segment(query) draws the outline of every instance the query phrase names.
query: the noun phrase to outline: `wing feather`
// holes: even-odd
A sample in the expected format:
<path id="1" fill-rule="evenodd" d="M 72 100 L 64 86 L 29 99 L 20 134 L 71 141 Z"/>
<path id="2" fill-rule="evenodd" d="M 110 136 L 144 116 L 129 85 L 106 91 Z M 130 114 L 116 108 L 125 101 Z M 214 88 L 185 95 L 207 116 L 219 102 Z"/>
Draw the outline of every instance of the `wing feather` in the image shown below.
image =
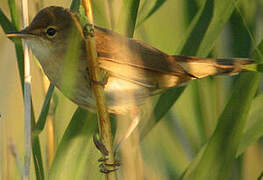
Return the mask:
<path id="1" fill-rule="evenodd" d="M 96 45 L 97 50 L 99 59 L 100 67 L 101 67 L 112 74 L 123 79 L 128 80 L 146 87 L 155 89 L 158 88 L 166 88 L 175 86 L 192 78 L 180 65 L 173 60 L 173 57 L 166 54 L 154 48 L 139 41 L 124 37 L 116 33 L 102 28 L 96 27 L 95 31 Z"/>

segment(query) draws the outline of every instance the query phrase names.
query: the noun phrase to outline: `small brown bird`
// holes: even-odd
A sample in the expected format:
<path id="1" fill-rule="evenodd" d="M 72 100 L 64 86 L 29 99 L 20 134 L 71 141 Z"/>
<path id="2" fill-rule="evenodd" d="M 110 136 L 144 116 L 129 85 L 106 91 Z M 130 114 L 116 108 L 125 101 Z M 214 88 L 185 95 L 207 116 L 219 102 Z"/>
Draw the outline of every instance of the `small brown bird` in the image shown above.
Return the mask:
<path id="1" fill-rule="evenodd" d="M 219 74 L 231 74 L 241 72 L 244 66 L 255 62 L 247 59 L 214 59 L 167 55 L 159 50 L 137 40 L 125 37 L 119 34 L 100 27 L 95 27 L 95 38 L 99 64 L 105 75 L 107 82 L 104 87 L 107 99 L 107 104 L 110 112 L 119 114 L 127 112 L 131 106 L 141 104 L 145 98 L 173 87 L 182 85 L 191 80 Z M 39 61 L 42 66 L 44 71 L 52 83 L 66 96 L 81 107 L 92 109 L 96 107 L 89 80 L 88 67 L 86 60 L 85 44 L 82 29 L 77 15 L 61 7 L 51 6 L 40 11 L 33 20 L 31 24 L 22 31 L 8 34 L 8 37 L 16 37 L 23 38 Z"/>

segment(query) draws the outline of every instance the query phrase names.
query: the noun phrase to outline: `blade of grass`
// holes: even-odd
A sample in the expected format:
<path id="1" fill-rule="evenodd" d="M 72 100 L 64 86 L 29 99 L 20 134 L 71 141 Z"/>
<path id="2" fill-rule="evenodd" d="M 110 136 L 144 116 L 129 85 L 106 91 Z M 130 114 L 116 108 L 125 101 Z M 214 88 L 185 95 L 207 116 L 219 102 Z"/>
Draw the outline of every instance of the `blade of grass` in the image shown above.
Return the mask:
<path id="1" fill-rule="evenodd" d="M 258 75 L 250 74 L 244 74 L 239 80 L 236 86 L 235 85 L 236 89 L 233 94 L 229 102 L 219 120 L 219 123 L 216 130 L 202 156 L 199 163 L 195 166 L 196 167 L 192 170 L 187 171 L 183 179 L 211 179 L 209 178 L 218 179 L 228 179 L 235 156 L 235 154 L 241 135 L 249 107 L 249 103 L 250 103 L 256 91 L 259 80 Z M 243 87 L 243 93 L 241 90 Z"/>
<path id="2" fill-rule="evenodd" d="M 136 24 L 136 28 L 137 28 L 142 24 L 156 12 L 166 1 L 167 0 L 156 0 L 153 6 L 149 11 L 146 16 L 142 17 L 144 18 L 139 19 L 138 23 Z M 152 0 L 150 1 L 145 1 L 144 4 L 147 3 L 148 3 L 148 4 L 153 2 Z M 143 9 L 139 12 L 139 14 L 143 13 L 141 11 L 145 10 Z"/>
<path id="3" fill-rule="evenodd" d="M 258 180 L 262 180 L 263 176 L 263 172 L 262 171 L 257 179 Z"/>
<path id="4" fill-rule="evenodd" d="M 115 12 L 113 7 L 114 1 L 110 0 L 107 0 L 106 4 L 107 8 L 108 13 L 107 11 L 107 13 L 109 18 L 110 23 L 109 21 L 110 25 L 110 28 L 113 29 L 114 29 L 115 23 L 115 21 L 114 16 L 115 18 L 114 14 Z"/>
<path id="5" fill-rule="evenodd" d="M 109 14 L 105 9 L 109 8 L 107 6 L 107 2 L 103 1 L 92 0 L 92 5 L 93 9 L 94 19 L 95 25 L 107 28 L 111 29 L 110 28 L 111 25 Z"/>
<path id="6" fill-rule="evenodd" d="M 202 110 L 203 110 L 203 106 L 202 105 L 203 101 L 201 97 L 200 96 L 201 92 L 202 92 L 199 88 L 199 83 L 201 82 L 196 81 L 194 82 L 192 82 L 194 96 L 193 101 L 195 104 L 195 108 L 197 116 L 197 123 L 200 136 L 200 139 L 202 143 L 206 141 L 207 136 L 206 135 L 206 128 L 204 120 L 204 114 Z M 207 87 L 206 85 L 205 87 Z"/>
<path id="7" fill-rule="evenodd" d="M 245 124 L 250 106 L 258 87 L 261 75 L 258 73 L 243 73 L 237 81 L 235 85 L 233 93 L 229 101 L 220 117 L 218 121 L 219 122 L 213 135 L 210 139 L 208 143 L 202 151 L 197 157 L 191 164 L 184 175 L 183 175 L 182 179 L 228 179 L 231 173 L 232 166 L 234 162 L 239 143 L 241 139 L 243 131 L 243 128 Z M 263 50 L 263 40 L 257 49 Z M 263 61 L 262 57 L 259 58 Z M 256 56 L 252 56 L 256 59 Z"/>
<path id="8" fill-rule="evenodd" d="M 50 180 L 79 179 L 83 179 L 83 176 L 88 174 L 90 178 L 94 172 L 91 167 L 87 170 L 86 162 L 88 157 L 90 159 L 89 162 L 93 162 L 94 154 L 90 154 L 90 148 L 87 144 L 92 143 L 91 138 L 96 128 L 96 114 L 92 113 L 80 108 L 78 108 L 75 112 L 64 134 L 62 139 L 59 144 L 51 167 L 48 174 Z M 92 166 L 97 167 L 94 163 Z M 82 178 L 75 178 L 80 177 Z"/>
<path id="9" fill-rule="evenodd" d="M 41 180 L 44 179 L 44 171 L 43 166 L 41 153 L 40 142 L 38 136 L 34 136 L 32 140 L 32 144 L 33 158 L 35 167 L 35 171 L 37 180 Z M 19 39 L 15 39 L 17 40 L 13 40 L 13 41 L 15 44 L 16 53 L 18 66 L 20 78 L 21 85 L 23 93 L 24 96 L 24 55 L 22 41 Z M 5 33 L 17 31 L 16 27 L 10 22 L 1 9 L 0 10 L 0 24 L 2 27 Z M 31 107 L 32 109 L 32 126 L 33 128 L 35 124 L 34 112 L 33 107 Z"/>
<path id="10" fill-rule="evenodd" d="M 33 136 L 32 141 L 32 147 L 33 157 L 35 169 L 36 179 L 39 180 L 44 180 L 45 178 L 43 163 L 42 158 L 40 143 L 39 136 L 37 135 L 38 136 Z M 35 122 L 33 118 L 32 123 L 33 128 L 35 126 L 34 122 Z"/>
<path id="11" fill-rule="evenodd" d="M 189 24 L 193 19 L 195 15 L 198 11 L 198 5 L 196 1 L 194 0 L 188 0 L 184 1 L 185 5 L 186 19 L 186 23 Z"/>
<path id="12" fill-rule="evenodd" d="M 241 17 L 239 13 L 238 15 L 237 9 L 233 14 L 230 20 L 230 30 L 232 35 L 229 37 L 233 38 L 231 45 L 232 49 L 233 47 L 233 52 L 234 56 L 239 57 L 248 57 L 250 52 L 249 51 L 251 47 L 251 38 L 249 35 L 248 29 L 245 27 Z"/>
<path id="13" fill-rule="evenodd" d="M 15 0 L 8 0 L 8 3 L 11 16 L 12 23 L 16 28 L 17 30 L 19 27 L 18 16 L 17 12 L 18 12 L 16 7 Z"/>
<path id="14" fill-rule="evenodd" d="M 16 40 L 15 45 L 16 54 L 18 67 L 20 80 L 21 84 L 22 92 L 24 92 L 24 77 L 23 79 L 24 75 L 24 57 L 23 48 L 22 41 L 20 40 Z"/>
<path id="15" fill-rule="evenodd" d="M 220 32 L 222 31 L 225 24 L 229 18 L 234 9 L 233 1 L 225 0 L 206 0 L 203 4 L 199 11 L 191 23 L 181 43 L 181 45 L 176 52 L 182 55 L 194 55 L 202 57 L 206 57 L 210 52 Z M 160 96 L 156 106 L 155 106 L 153 115 L 150 118 L 155 121 L 152 124 L 141 130 L 141 139 L 152 129 L 154 125 L 158 123 L 161 118 L 166 114 L 180 96 L 183 91 L 184 91 L 185 87 L 179 87 L 168 90 Z M 166 103 L 160 103 L 164 101 Z"/>
<path id="16" fill-rule="evenodd" d="M 72 0 L 72 2 L 70 6 L 70 10 L 75 13 L 78 13 L 79 12 L 80 2 L 81 4 L 80 0 Z"/>
<path id="17" fill-rule="evenodd" d="M 262 105 L 263 99 L 263 95 L 261 95 L 255 99 L 251 108 L 251 115 L 248 121 L 253 121 L 253 124 L 250 125 L 244 133 L 240 145 L 239 143 L 238 151 L 236 155 L 236 157 L 240 156 L 246 149 L 248 147 L 253 143 L 257 141 L 259 138 L 263 136 L 263 114 L 261 113 L 262 111 L 263 103 Z"/>
<path id="18" fill-rule="evenodd" d="M 19 73 L 20 80 L 22 88 L 23 93 L 24 91 L 24 57 L 22 41 L 19 39 L 13 39 L 14 44 L 15 42 L 15 47 L 16 51 L 17 61 Z M 0 8 L 0 24 L 5 33 L 17 31 L 17 30 L 14 24 L 12 24 Z M 12 9 L 15 9 L 13 6 L 12 5 Z M 15 14 L 11 15 L 14 16 Z M 12 10 L 13 13 L 14 10 Z"/>
<path id="19" fill-rule="evenodd" d="M 14 24 L 12 24 L 4 13 L 0 7 L 0 23 L 2 28 L 5 33 L 11 32 L 13 31 L 17 31 L 17 30 Z"/>
<path id="20" fill-rule="evenodd" d="M 45 126 L 46 120 L 48 114 L 50 103 L 52 96 L 52 95 L 54 91 L 54 86 L 55 85 L 51 84 L 50 85 L 47 92 L 42 109 L 40 114 L 36 125 L 33 131 L 33 134 L 38 134 L 43 130 Z"/>
<path id="21" fill-rule="evenodd" d="M 124 0 L 123 3 L 121 11 L 122 12 L 120 17 L 118 21 L 118 25 L 115 30 L 116 31 L 122 33 L 126 36 L 129 37 L 133 37 L 135 27 L 137 18 L 137 14 L 140 3 L 140 0 Z"/>
<path id="22" fill-rule="evenodd" d="M 262 112 L 261 114 L 262 108 L 262 102 L 263 96 L 262 94 L 256 98 L 255 99 L 252 106 L 254 108 L 251 108 L 251 114 L 250 119 L 252 120 L 247 122 L 251 122 L 252 121 L 254 123 L 247 123 L 247 127 L 246 131 L 245 131 L 241 142 L 238 148 L 238 153 L 237 151 L 236 157 L 240 156 L 248 146 L 254 142 L 263 135 L 262 116 Z M 263 48 L 263 44 L 262 41 L 256 50 L 253 56 L 256 59 L 260 59 L 260 57 L 263 57 L 263 53 L 261 53 Z"/>
<path id="23" fill-rule="evenodd" d="M 149 122 L 145 127 L 144 125 L 142 130 L 141 128 L 140 138 L 142 140 L 151 130 L 159 121 L 159 120 L 163 118 L 168 111 L 173 105 L 174 103 L 179 97 L 183 91 L 184 91 L 185 87 L 179 87 L 177 88 L 173 88 L 162 94 L 160 96 L 154 108 L 153 113 L 149 119 L 151 119 L 147 122 Z M 172 99 L 175 101 L 169 100 L 167 99 Z"/>
<path id="24" fill-rule="evenodd" d="M 230 17 L 233 11 L 238 0 L 229 1 L 227 0 L 207 0 L 203 5 L 196 16 L 193 20 L 186 34 L 186 38 L 184 38 L 180 46 L 178 47 L 177 52 L 180 52 L 181 55 L 196 55 L 201 57 L 205 57 L 209 54 L 213 47 L 215 43 L 218 36 L 222 30 L 225 24 Z"/>

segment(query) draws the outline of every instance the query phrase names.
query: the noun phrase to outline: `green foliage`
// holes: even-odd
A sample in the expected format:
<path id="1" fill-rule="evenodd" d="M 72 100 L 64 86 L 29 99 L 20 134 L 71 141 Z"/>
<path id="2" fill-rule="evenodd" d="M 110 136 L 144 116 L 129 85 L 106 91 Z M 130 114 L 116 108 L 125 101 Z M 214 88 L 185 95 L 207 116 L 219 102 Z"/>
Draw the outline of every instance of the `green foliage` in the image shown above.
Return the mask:
<path id="1" fill-rule="evenodd" d="M 78 13 L 79 12 L 79 8 L 81 3 L 80 0 L 72 0 L 71 7 L 70 5 L 70 10 L 75 13 Z"/>
<path id="2" fill-rule="evenodd" d="M 150 0 L 152 1 L 146 0 L 143 4 L 140 12 L 139 13 L 139 14 L 143 14 L 143 11 L 144 13 L 146 8 L 145 7 L 146 5 L 149 6 L 149 4 L 153 4 L 150 10 L 145 13 L 148 13 L 137 22 L 139 23 L 136 23 L 136 28 L 140 26 L 142 24 L 156 12 L 166 1 L 167 0 L 154 0 L 156 1 Z"/>
<path id="3" fill-rule="evenodd" d="M 15 31 L 17 30 L 15 26 L 10 22 L 1 9 L 0 10 L 0 20 L 1 26 L 5 33 L 6 33 L 10 32 Z"/>
<path id="4" fill-rule="evenodd" d="M 231 174 L 231 169 L 233 165 L 238 146 L 241 139 L 243 130 L 247 117 L 248 112 L 252 101 L 259 84 L 260 75 L 256 74 L 247 74 L 242 75 L 236 83 L 235 89 L 225 109 L 219 118 L 217 127 L 213 135 L 210 139 L 203 153 L 201 158 L 196 160 L 200 163 L 193 162 L 194 169 L 190 166 L 190 170 L 184 175 L 183 179 L 211 179 L 209 178 L 218 179 L 228 179 Z M 248 88 L 241 88 L 245 86 Z M 218 156 L 220 153 L 220 157 Z"/>
<path id="5" fill-rule="evenodd" d="M 243 173 L 240 169 L 234 176 L 233 171 L 236 158 L 242 156 L 248 147 L 262 137 L 263 133 L 262 120 L 262 95 L 258 87 L 261 77 L 260 73 L 245 73 L 236 79 L 222 77 L 208 78 L 190 83 L 188 86 L 171 89 L 160 95 L 152 107 L 153 111 L 145 126 L 141 127 L 142 150 L 145 178 L 168 179 L 228 179 L 240 179 Z M 116 23 L 113 27 L 117 31 L 132 38 L 135 29 L 136 38 L 141 37 L 148 43 L 155 44 L 166 52 L 173 48 L 176 54 L 206 57 L 224 53 L 223 56 L 247 57 L 254 48 L 254 54 L 250 56 L 261 63 L 263 43 L 256 45 L 253 35 L 257 23 L 256 19 L 262 19 L 262 15 L 258 15 L 256 8 L 251 8 L 249 3 L 239 0 L 186 0 L 182 2 L 177 2 L 161 0 L 126 0 L 120 3 L 119 11 L 107 13 L 105 1 L 93 1 L 95 22 L 106 27 L 109 23 L 107 18 L 109 14 L 120 13 L 116 20 L 111 20 Z M 80 179 L 101 179 L 97 160 L 100 156 L 99 152 L 93 147 L 92 136 L 95 132 L 97 123 L 95 114 L 79 108 L 72 114 L 74 107 L 67 102 L 64 97 L 58 96 L 58 107 L 55 113 L 54 117 L 57 146 L 54 159 L 50 168 L 45 167 L 47 163 L 42 162 L 41 150 L 45 141 L 39 138 L 39 134 L 46 131 L 44 129 L 54 88 L 51 84 L 47 93 L 34 131 L 33 142 L 33 153 L 36 177 L 38 179 Z M 0 23 L 5 33 L 18 30 L 18 16 L 14 0 L 9 0 L 12 24 L 0 8 Z M 23 53 L 21 41 L 14 40 L 17 54 L 17 59 L 21 81 L 23 86 Z M 82 21 L 85 22 L 79 0 L 73 0 L 70 7 L 72 11 L 81 14 Z M 226 25 L 230 33 L 222 33 Z M 242 162 L 237 162 L 238 166 L 243 166 Z M 260 178 L 258 173 L 256 177 Z M 173 25 L 172 21 L 176 21 Z"/>
<path id="6" fill-rule="evenodd" d="M 46 123 L 46 120 L 48 113 L 50 105 L 50 103 L 54 89 L 54 85 L 52 84 L 50 84 L 49 88 L 46 95 L 42 108 L 41 112 L 38 119 L 36 126 L 33 132 L 33 134 L 38 134 L 43 130 Z"/>
<path id="7" fill-rule="evenodd" d="M 18 31 L 17 27 L 18 25 L 18 17 L 16 9 L 16 6 L 14 1 L 10 0 L 9 2 L 9 6 L 11 14 L 12 20 L 13 22 L 11 23 L 2 11 L 0 8 L 0 23 L 2 27 L 5 32 L 6 33 Z M 44 179 L 44 171 L 43 167 L 41 151 L 39 137 L 35 135 L 32 139 L 32 146 L 33 158 L 35 166 L 36 176 L 37 179 L 40 180 Z M 22 90 L 24 93 L 24 54 L 23 50 L 22 41 L 19 39 L 13 39 L 13 41 L 15 45 L 17 59 L 19 74 Z M 31 113 L 32 119 L 32 124 L 33 130 L 35 125 L 34 111 L 32 106 L 32 115 Z M 47 110 L 44 111 L 48 111 L 48 108 Z"/>
<path id="8" fill-rule="evenodd" d="M 96 160 L 99 158 L 91 147 L 93 146 L 92 137 L 95 131 L 97 122 L 96 119 L 96 115 L 88 112 L 84 109 L 78 108 L 74 114 L 69 125 L 68 126 L 58 147 L 56 151 L 55 157 L 53 161 L 52 166 L 49 171 L 49 176 L 48 176 L 50 180 L 71 179 L 83 179 L 87 173 L 90 177 L 98 177 L 99 173 L 96 166 Z"/>
<path id="9" fill-rule="evenodd" d="M 13 0 L 8 0 L 8 3 L 10 11 L 12 23 L 16 28 L 17 29 L 19 28 L 19 24 L 18 17 L 19 17 L 17 13 L 18 12 L 16 6 L 15 1 Z"/>
<path id="10" fill-rule="evenodd" d="M 250 145 L 258 140 L 263 134 L 263 122 L 262 124 L 263 114 L 260 112 L 262 111 L 263 95 L 261 94 L 255 98 L 251 106 L 251 109 L 247 124 L 241 141 L 239 145 L 237 154 L 236 155 L 237 157 L 241 155 Z"/>
<path id="11" fill-rule="evenodd" d="M 195 56 L 207 56 L 210 52 L 217 38 L 219 33 L 223 30 L 224 25 L 227 21 L 230 16 L 232 11 L 234 10 L 234 6 L 232 1 L 224 0 L 226 1 L 218 1 L 208 1 L 204 2 L 202 7 L 197 14 L 190 25 L 180 46 L 177 50 L 178 54 Z M 154 112 L 155 116 L 154 120 L 157 122 L 165 115 L 180 96 L 183 91 L 184 91 L 185 87 L 180 87 L 175 89 L 171 89 L 167 91 L 160 96 L 159 101 L 156 106 Z M 221 15 L 219 16 L 214 16 L 214 13 Z M 224 7 L 229 7 L 227 12 Z M 208 47 L 206 48 L 200 49 L 200 47 Z M 144 131 L 149 131 L 148 128 Z M 220 8 L 214 8 L 220 6 Z M 146 132 L 142 134 L 148 134 Z M 164 106 L 162 105 L 166 102 Z M 219 4 L 218 6 L 215 4 Z"/>
<path id="12" fill-rule="evenodd" d="M 122 4 L 122 8 L 120 13 L 123 15 L 119 18 L 118 22 L 118 26 L 113 30 L 117 30 L 115 31 L 122 33 L 128 37 L 133 37 L 135 27 L 137 18 L 137 13 L 139 8 L 140 0 L 124 0 Z"/>
<path id="13" fill-rule="evenodd" d="M 18 67 L 20 75 L 20 80 L 23 91 L 24 91 L 24 71 L 24 57 L 23 50 L 22 41 L 17 39 L 14 39 L 15 46 L 17 59 Z M 0 10 L 0 22 L 1 26 L 5 33 L 13 32 L 18 30 L 15 25 L 10 22 L 1 9 Z M 15 8 L 15 4 L 13 3 L 11 3 L 10 8 L 12 16 L 13 21 L 14 21 L 18 18 L 15 18 L 16 14 Z"/>

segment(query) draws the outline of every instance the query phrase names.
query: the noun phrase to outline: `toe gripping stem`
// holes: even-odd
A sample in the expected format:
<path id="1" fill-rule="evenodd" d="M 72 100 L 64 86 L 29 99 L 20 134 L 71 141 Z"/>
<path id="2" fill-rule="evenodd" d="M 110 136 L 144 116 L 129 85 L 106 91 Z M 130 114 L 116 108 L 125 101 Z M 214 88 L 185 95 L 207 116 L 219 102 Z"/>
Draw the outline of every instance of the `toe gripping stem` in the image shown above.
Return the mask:
<path id="1" fill-rule="evenodd" d="M 100 162 L 99 169 L 100 167 L 100 172 L 103 173 L 107 174 L 115 171 L 119 169 L 118 167 L 120 166 L 120 162 L 118 161 L 116 161 L 116 162 L 112 164 L 111 164 L 105 162 L 109 159 L 107 157 L 109 153 L 104 144 L 99 140 L 98 140 L 96 135 L 93 136 L 93 141 L 97 149 L 102 153 L 104 157 L 103 157 L 99 159 L 98 158 L 98 162 Z"/>

